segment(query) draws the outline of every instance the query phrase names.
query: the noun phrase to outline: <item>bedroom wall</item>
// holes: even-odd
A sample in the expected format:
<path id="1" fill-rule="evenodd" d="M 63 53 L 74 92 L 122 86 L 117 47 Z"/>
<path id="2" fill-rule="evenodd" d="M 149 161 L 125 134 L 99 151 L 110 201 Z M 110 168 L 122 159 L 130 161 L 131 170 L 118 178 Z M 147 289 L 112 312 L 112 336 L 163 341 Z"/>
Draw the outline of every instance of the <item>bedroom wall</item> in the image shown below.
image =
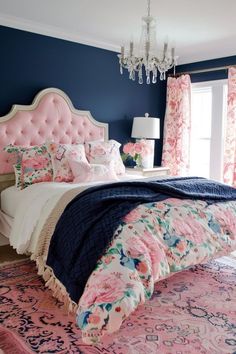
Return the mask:
<path id="1" fill-rule="evenodd" d="M 23 104 L 30 104 L 38 91 L 48 87 L 58 87 L 67 93 L 76 108 L 84 110 L 90 110 L 96 120 L 109 123 L 110 129 L 110 137 L 118 140 L 123 143 L 129 140 L 130 136 L 133 116 L 143 116 L 146 111 L 152 116 L 160 117 L 163 123 L 165 104 L 166 85 L 164 81 L 154 85 L 141 85 L 128 79 L 127 75 L 120 76 L 117 53 L 109 51 L 28 32 L 0 26 L 0 41 L 1 45 L 0 66 L 1 91 L 0 98 L 0 116 L 5 115 L 14 103 Z M 156 164 L 160 164 L 162 140 L 158 140 L 156 146 Z"/>

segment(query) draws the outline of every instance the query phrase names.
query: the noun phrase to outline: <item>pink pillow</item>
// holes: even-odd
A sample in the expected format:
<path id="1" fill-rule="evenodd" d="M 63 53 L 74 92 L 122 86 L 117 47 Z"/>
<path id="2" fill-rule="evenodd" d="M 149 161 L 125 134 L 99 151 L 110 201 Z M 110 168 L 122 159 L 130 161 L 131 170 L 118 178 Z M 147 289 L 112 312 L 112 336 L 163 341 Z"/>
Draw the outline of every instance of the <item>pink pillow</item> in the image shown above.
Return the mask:
<path id="1" fill-rule="evenodd" d="M 111 140 L 103 142 L 99 141 L 96 141 L 86 142 L 85 145 L 86 156 L 88 160 L 91 164 L 103 164 L 107 165 L 112 161 L 114 161 L 114 165 L 115 171 L 117 175 L 121 175 L 125 174 L 125 167 L 122 161 L 120 154 L 119 148 L 121 144 L 114 140 Z"/>
<path id="2" fill-rule="evenodd" d="M 72 182 L 74 178 L 69 164 L 67 158 L 67 154 L 71 154 L 72 157 L 78 161 L 81 161 L 88 164 L 85 153 L 85 149 L 83 144 L 69 144 L 51 143 L 47 144 L 48 151 L 50 155 L 52 160 L 53 174 L 53 180 L 57 182 Z"/>
<path id="3" fill-rule="evenodd" d="M 114 180 L 118 180 L 118 178 L 115 172 L 114 167 L 114 163 L 112 162 L 108 165 L 97 164 L 93 164 L 85 163 L 81 161 L 77 161 L 70 159 L 68 159 L 69 164 L 73 173 L 74 177 L 73 183 L 89 182 L 104 181 Z"/>

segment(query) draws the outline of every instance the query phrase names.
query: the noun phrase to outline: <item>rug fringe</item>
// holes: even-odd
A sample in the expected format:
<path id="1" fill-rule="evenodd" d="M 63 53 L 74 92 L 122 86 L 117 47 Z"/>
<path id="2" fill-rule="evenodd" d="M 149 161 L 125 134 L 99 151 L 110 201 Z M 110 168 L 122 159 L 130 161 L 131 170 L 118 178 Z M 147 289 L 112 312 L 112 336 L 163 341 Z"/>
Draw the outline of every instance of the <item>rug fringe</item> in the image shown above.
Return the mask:
<path id="1" fill-rule="evenodd" d="M 53 293 L 53 297 L 54 297 L 61 302 L 65 303 L 64 304 L 65 309 L 70 313 L 76 313 L 78 306 L 79 305 L 72 301 L 67 292 L 66 289 L 62 283 L 58 280 L 54 274 L 52 269 L 48 266 L 47 266 L 42 258 L 43 257 L 37 257 L 35 261 L 38 269 L 38 274 L 43 278 L 45 282 L 45 286 L 49 288 Z"/>

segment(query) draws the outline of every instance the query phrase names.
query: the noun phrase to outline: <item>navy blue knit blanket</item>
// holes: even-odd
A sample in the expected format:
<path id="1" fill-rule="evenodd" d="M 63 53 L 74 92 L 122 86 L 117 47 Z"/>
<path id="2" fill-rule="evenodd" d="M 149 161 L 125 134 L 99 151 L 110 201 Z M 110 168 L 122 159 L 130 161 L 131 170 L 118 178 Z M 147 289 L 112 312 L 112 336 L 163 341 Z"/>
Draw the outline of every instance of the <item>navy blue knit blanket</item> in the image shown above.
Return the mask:
<path id="1" fill-rule="evenodd" d="M 79 194 L 68 204 L 58 222 L 51 240 L 47 261 L 47 265 L 53 269 L 55 275 L 65 287 L 71 299 L 77 303 L 82 294 L 88 278 L 95 268 L 98 260 L 104 253 L 110 242 L 112 241 L 114 232 L 121 223 L 124 216 L 134 208 L 143 203 L 156 202 L 172 197 L 183 199 L 196 199 L 205 200 L 208 204 L 219 202 L 223 202 L 232 200 L 236 200 L 236 189 L 230 187 L 213 181 L 200 178 L 193 177 L 189 178 L 170 178 L 163 180 L 145 180 L 121 182 L 97 186 L 90 188 Z"/>

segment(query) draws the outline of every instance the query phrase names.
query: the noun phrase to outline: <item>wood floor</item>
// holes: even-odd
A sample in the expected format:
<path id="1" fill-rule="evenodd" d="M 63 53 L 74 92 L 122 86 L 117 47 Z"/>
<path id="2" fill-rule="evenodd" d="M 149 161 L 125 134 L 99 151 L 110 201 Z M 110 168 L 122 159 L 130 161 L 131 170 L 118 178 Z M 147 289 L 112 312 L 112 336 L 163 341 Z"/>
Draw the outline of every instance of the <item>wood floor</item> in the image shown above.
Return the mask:
<path id="1" fill-rule="evenodd" d="M 18 255 L 14 249 L 9 245 L 4 245 L 6 246 L 0 246 L 0 263 L 9 262 L 17 260 L 24 259 L 28 256 L 24 255 Z"/>

